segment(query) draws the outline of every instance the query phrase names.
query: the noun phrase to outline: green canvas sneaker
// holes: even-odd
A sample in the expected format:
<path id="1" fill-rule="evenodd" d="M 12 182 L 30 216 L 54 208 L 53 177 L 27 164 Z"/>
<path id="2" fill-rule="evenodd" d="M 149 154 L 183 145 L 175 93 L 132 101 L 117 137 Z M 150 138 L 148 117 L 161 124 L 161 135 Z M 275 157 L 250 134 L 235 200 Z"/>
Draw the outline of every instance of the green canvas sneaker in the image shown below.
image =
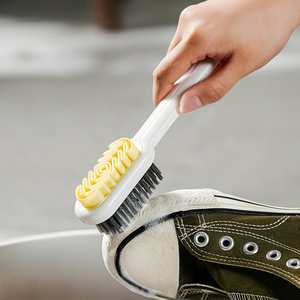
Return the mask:
<path id="1" fill-rule="evenodd" d="M 103 255 L 106 267 L 113 277 L 129 289 L 144 296 L 159 299 L 241 300 L 283 300 L 300 299 L 300 210 L 267 206 L 224 194 L 214 190 L 205 189 L 201 190 L 181 190 L 154 197 L 132 222 L 130 226 L 124 233 L 112 236 L 105 236 L 103 240 Z"/>

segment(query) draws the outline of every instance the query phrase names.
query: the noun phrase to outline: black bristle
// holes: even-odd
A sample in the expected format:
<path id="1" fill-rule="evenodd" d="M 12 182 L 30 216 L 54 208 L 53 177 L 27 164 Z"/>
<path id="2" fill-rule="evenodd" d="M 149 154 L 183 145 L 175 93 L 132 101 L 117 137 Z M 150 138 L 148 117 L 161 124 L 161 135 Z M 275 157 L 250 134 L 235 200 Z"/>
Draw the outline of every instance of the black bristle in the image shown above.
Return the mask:
<path id="1" fill-rule="evenodd" d="M 135 203 L 137 208 L 139 212 L 142 208 L 143 204 L 144 201 L 143 200 L 143 194 L 139 193 L 135 187 L 131 192 L 131 196 L 133 196 L 134 202 Z"/>
<path id="2" fill-rule="evenodd" d="M 109 234 L 109 230 L 107 228 L 103 223 L 101 223 L 97 225 L 98 230 L 102 233 Z"/>
<path id="3" fill-rule="evenodd" d="M 143 194 L 146 198 L 147 200 L 148 196 L 148 191 L 147 193 L 146 189 L 145 185 L 144 185 L 142 180 L 140 180 L 140 182 L 136 185 L 136 189 L 140 192 L 139 193 Z"/>
<path id="4" fill-rule="evenodd" d="M 120 208 L 121 208 L 122 212 L 124 217 L 127 221 L 129 223 L 131 219 L 131 215 L 132 215 L 130 210 L 129 210 L 127 205 L 123 202 L 123 203 Z"/>
<path id="5" fill-rule="evenodd" d="M 126 206 L 130 212 L 132 218 L 133 217 L 138 213 L 136 212 L 138 212 L 134 205 L 133 204 L 128 198 L 128 196 L 123 203 L 123 205 L 127 205 Z"/>
<path id="6" fill-rule="evenodd" d="M 145 178 L 142 179 L 144 180 L 140 180 L 139 184 L 140 184 L 147 194 L 148 195 L 150 195 L 152 190 L 151 189 L 147 183 L 147 180 L 145 183 Z"/>
<path id="7" fill-rule="evenodd" d="M 160 171 L 155 164 L 152 164 L 150 168 L 151 169 L 154 174 L 155 172 L 155 174 L 160 181 L 161 179 L 162 181 L 163 177 Z"/>
<path id="8" fill-rule="evenodd" d="M 122 233 L 128 226 L 130 222 L 138 213 L 142 208 L 149 198 L 155 188 L 159 183 L 163 178 L 159 169 L 153 164 L 151 166 L 130 193 L 119 208 L 114 214 L 114 215 L 104 222 L 96 225 L 96 226 L 101 233 L 107 234 L 114 235 L 118 233 Z"/>
<path id="9" fill-rule="evenodd" d="M 152 188 L 153 189 L 155 189 L 155 186 L 152 179 L 151 180 L 151 175 L 148 173 L 150 173 L 149 170 L 148 170 L 143 177 L 141 181 L 143 181 L 148 187 L 151 193 Z"/>

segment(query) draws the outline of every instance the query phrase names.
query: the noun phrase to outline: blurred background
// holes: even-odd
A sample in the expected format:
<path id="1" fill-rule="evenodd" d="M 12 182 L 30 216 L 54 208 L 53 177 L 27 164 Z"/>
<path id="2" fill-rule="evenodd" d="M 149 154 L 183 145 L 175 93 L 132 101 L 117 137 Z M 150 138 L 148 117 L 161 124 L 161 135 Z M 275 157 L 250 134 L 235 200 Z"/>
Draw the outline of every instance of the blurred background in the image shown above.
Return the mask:
<path id="1" fill-rule="evenodd" d="M 79 221 L 74 214 L 75 188 L 93 167 L 111 142 L 122 137 L 132 137 L 153 110 L 152 97 L 152 71 L 164 56 L 175 31 L 179 14 L 185 7 L 198 1 L 144 0 L 107 1 L 59 0 L 0 0 L 0 136 L 1 143 L 0 172 L 1 207 L 0 212 L 0 240 L 32 234 L 91 228 Z M 239 82 L 222 101 L 187 115 L 181 116 L 157 147 L 155 163 L 162 171 L 164 179 L 157 189 L 155 195 L 177 189 L 188 188 L 212 188 L 262 203 L 294 207 L 299 206 L 300 186 L 300 105 L 299 100 L 300 84 L 300 31 L 296 30 L 285 49 L 265 67 Z"/>

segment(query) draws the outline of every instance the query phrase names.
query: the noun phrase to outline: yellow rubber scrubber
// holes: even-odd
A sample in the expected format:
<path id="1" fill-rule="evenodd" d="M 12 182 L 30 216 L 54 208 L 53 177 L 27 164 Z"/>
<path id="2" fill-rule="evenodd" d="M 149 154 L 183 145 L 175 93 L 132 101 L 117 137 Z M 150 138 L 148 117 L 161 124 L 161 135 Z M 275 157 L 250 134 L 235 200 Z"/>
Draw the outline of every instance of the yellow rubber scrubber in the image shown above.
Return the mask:
<path id="1" fill-rule="evenodd" d="M 98 160 L 98 164 L 95 165 L 93 171 L 89 171 L 88 178 L 84 178 L 81 185 L 76 188 L 76 197 L 86 209 L 94 209 L 102 205 L 114 188 L 126 173 L 139 156 L 140 155 L 140 151 L 130 139 L 124 138 L 111 143 L 107 151 L 103 153 L 103 157 Z"/>

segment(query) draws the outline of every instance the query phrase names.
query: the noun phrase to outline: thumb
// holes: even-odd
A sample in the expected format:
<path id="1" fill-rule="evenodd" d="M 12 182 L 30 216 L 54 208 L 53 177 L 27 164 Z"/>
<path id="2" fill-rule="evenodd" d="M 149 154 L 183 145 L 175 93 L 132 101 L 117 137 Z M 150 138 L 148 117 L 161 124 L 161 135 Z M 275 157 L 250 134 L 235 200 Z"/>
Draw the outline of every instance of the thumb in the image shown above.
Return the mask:
<path id="1" fill-rule="evenodd" d="M 181 98 L 179 107 L 180 113 L 187 113 L 195 110 L 201 107 L 218 101 L 234 86 L 236 82 L 242 78 L 240 71 L 237 64 L 227 62 L 226 64 L 219 66 L 213 74 L 206 79 L 196 84 L 190 88 L 183 94 Z"/>

